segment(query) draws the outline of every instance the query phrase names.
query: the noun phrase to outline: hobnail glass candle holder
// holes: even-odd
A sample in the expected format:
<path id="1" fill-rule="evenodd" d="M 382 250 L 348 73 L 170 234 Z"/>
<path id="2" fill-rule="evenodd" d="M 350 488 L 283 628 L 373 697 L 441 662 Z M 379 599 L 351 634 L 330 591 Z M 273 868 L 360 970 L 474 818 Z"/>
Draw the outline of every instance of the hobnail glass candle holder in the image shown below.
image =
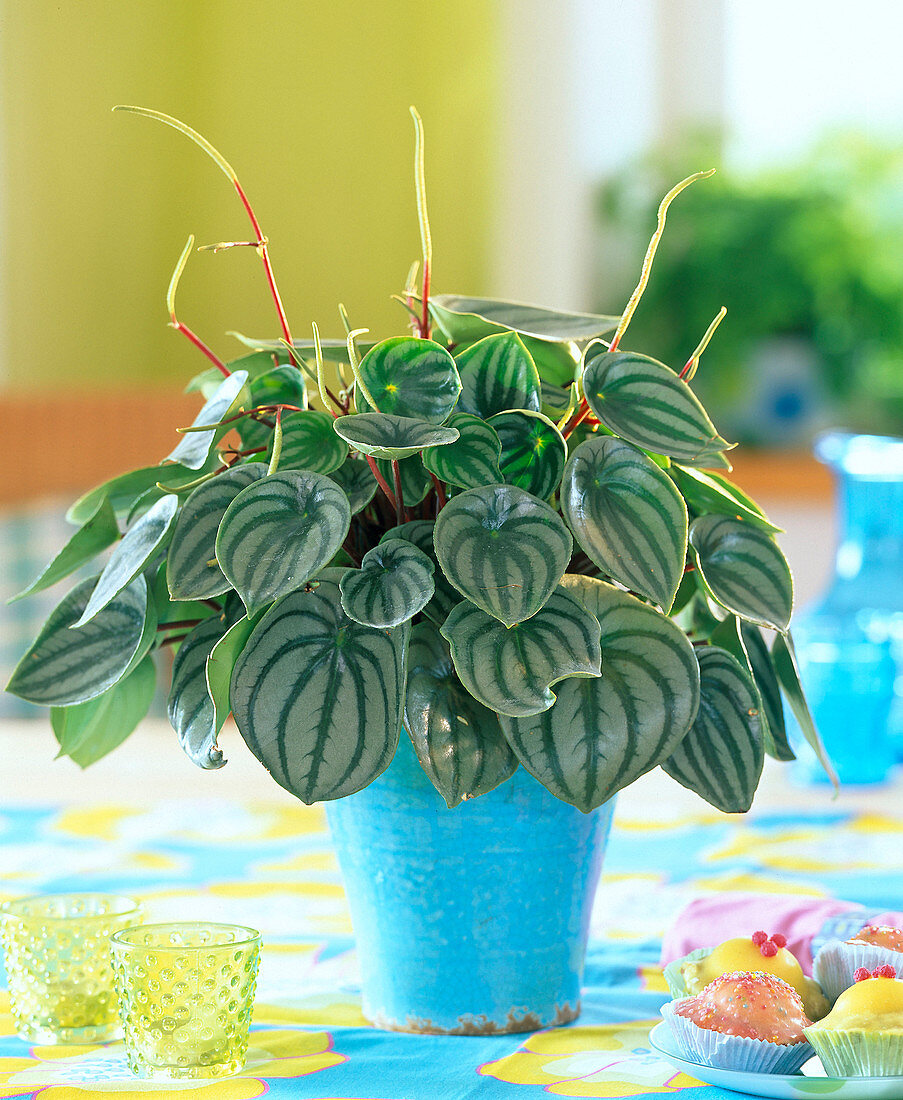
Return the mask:
<path id="1" fill-rule="evenodd" d="M 82 894 L 55 894 L 15 899 L 0 907 L 0 922 L 12 1010 L 19 1035 L 30 1042 L 48 1044 L 64 1043 L 91 1044 L 122 1036 L 114 990 L 109 943 L 110 934 L 142 921 L 142 909 L 138 901 L 122 896 L 86 893 Z"/>
<path id="2" fill-rule="evenodd" d="M 259 961 L 260 937 L 256 930 L 242 926 L 202 922 L 144 925 L 119 931 L 110 941 L 128 1062 L 136 1076 L 153 1079 L 215 1078 L 235 1073 L 245 1064 Z"/>

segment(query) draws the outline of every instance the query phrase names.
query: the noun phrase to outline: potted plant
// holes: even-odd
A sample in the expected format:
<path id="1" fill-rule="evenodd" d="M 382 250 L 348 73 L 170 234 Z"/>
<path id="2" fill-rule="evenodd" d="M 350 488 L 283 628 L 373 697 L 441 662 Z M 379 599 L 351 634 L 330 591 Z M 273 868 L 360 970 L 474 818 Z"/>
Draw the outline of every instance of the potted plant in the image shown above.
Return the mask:
<path id="1" fill-rule="evenodd" d="M 203 769 L 224 764 L 217 737 L 230 711 L 247 745 L 279 784 L 307 803 L 324 801 L 346 880 L 364 973 L 364 1011 L 383 1026 L 444 1033 L 484 1033 L 540 1027 L 576 1017 L 589 913 L 616 792 L 657 765 L 725 812 L 748 810 L 767 754 L 789 760 L 780 688 L 817 751 L 821 751 L 799 684 L 790 635 L 792 580 L 771 524 L 756 505 L 724 477 L 729 449 L 689 386 L 714 324 L 680 373 L 620 345 L 646 283 L 670 201 L 701 172 L 665 196 L 637 289 L 620 317 L 557 312 L 509 302 L 433 294 L 421 123 L 416 111 L 416 188 L 423 254 L 399 297 L 414 332 L 369 345 L 347 322 L 340 340 L 294 339 L 276 287 L 265 238 L 231 165 L 204 139 L 175 119 L 141 108 L 126 108 L 162 120 L 195 140 L 230 178 L 247 210 L 281 325 L 279 340 L 245 340 L 249 353 L 224 363 L 177 316 L 174 293 L 193 241 L 179 259 L 167 297 L 172 322 L 213 364 L 189 385 L 207 398 L 195 421 L 161 464 L 122 475 L 82 496 L 67 514 L 78 530 L 27 592 L 42 590 L 112 546 L 100 574 L 78 584 L 58 605 L 15 671 L 8 690 L 48 707 L 60 748 L 84 766 L 124 740 L 147 711 L 154 686 L 153 650 L 173 647 L 169 715 L 184 750 Z"/>

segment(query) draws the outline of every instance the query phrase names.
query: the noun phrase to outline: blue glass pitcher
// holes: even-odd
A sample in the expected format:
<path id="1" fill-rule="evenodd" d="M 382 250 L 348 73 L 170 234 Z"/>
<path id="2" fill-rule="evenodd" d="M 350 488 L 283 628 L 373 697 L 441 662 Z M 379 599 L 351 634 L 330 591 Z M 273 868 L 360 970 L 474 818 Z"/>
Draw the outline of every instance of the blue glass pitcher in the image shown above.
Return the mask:
<path id="1" fill-rule="evenodd" d="M 793 634 L 799 655 L 801 676 L 817 725 L 842 783 L 879 783 L 887 778 L 903 745 L 903 439 L 832 432 L 819 438 L 815 448 L 816 458 L 832 468 L 835 475 L 840 536 L 836 555 L 834 575 L 825 594 L 794 619 Z M 800 736 L 793 738 L 800 760 L 797 773 L 813 781 L 827 778 Z"/>

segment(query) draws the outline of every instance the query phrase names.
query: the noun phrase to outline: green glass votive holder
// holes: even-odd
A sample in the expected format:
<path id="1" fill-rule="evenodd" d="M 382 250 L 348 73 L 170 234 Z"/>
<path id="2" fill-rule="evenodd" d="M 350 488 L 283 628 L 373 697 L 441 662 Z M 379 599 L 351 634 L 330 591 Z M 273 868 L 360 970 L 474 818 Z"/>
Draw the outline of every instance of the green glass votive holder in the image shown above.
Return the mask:
<path id="1" fill-rule="evenodd" d="M 30 1042 L 46 1044 L 66 1043 L 89 1044 L 118 1038 L 122 1035 L 114 988 L 109 943 L 110 934 L 142 921 L 143 911 L 138 901 L 122 896 L 88 893 L 80 894 L 55 894 L 14 899 L 0 907 L 0 923 L 12 1011 L 19 1036 Z"/>
<path id="2" fill-rule="evenodd" d="M 135 1075 L 150 1079 L 189 1079 L 225 1077 L 244 1066 L 259 964 L 260 934 L 249 927 L 203 922 L 146 925 L 124 929 L 111 938 L 111 949 L 128 1063 Z"/>

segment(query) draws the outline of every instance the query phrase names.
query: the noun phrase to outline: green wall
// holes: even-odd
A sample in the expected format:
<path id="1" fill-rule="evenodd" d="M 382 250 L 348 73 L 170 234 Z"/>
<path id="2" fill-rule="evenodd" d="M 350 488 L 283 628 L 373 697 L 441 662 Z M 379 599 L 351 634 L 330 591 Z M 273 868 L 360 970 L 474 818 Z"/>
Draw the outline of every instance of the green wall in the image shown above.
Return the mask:
<path id="1" fill-rule="evenodd" d="M 345 301 L 353 324 L 380 336 L 404 330 L 405 314 L 387 296 L 401 289 L 408 266 L 420 253 L 412 180 L 413 130 L 407 107 L 416 103 L 425 121 L 435 288 L 451 292 L 486 293 L 487 243 L 491 199 L 497 42 L 495 3 L 484 0 L 336 0 L 209 0 L 1 0 L 2 181 L 2 385 L 11 390 L 181 383 L 203 365 L 197 352 L 166 326 L 165 293 L 170 274 L 190 232 L 202 243 L 249 237 L 249 223 L 225 176 L 188 139 L 152 121 L 109 111 L 114 103 L 137 103 L 178 116 L 207 136 L 233 164 L 257 211 L 294 333 L 306 334 L 313 318 L 325 334 L 340 334 L 336 302 Z M 227 359 L 241 352 L 226 330 L 276 336 L 277 327 L 258 258 L 250 248 L 195 255 L 189 260 L 178 297 L 179 316 Z"/>

